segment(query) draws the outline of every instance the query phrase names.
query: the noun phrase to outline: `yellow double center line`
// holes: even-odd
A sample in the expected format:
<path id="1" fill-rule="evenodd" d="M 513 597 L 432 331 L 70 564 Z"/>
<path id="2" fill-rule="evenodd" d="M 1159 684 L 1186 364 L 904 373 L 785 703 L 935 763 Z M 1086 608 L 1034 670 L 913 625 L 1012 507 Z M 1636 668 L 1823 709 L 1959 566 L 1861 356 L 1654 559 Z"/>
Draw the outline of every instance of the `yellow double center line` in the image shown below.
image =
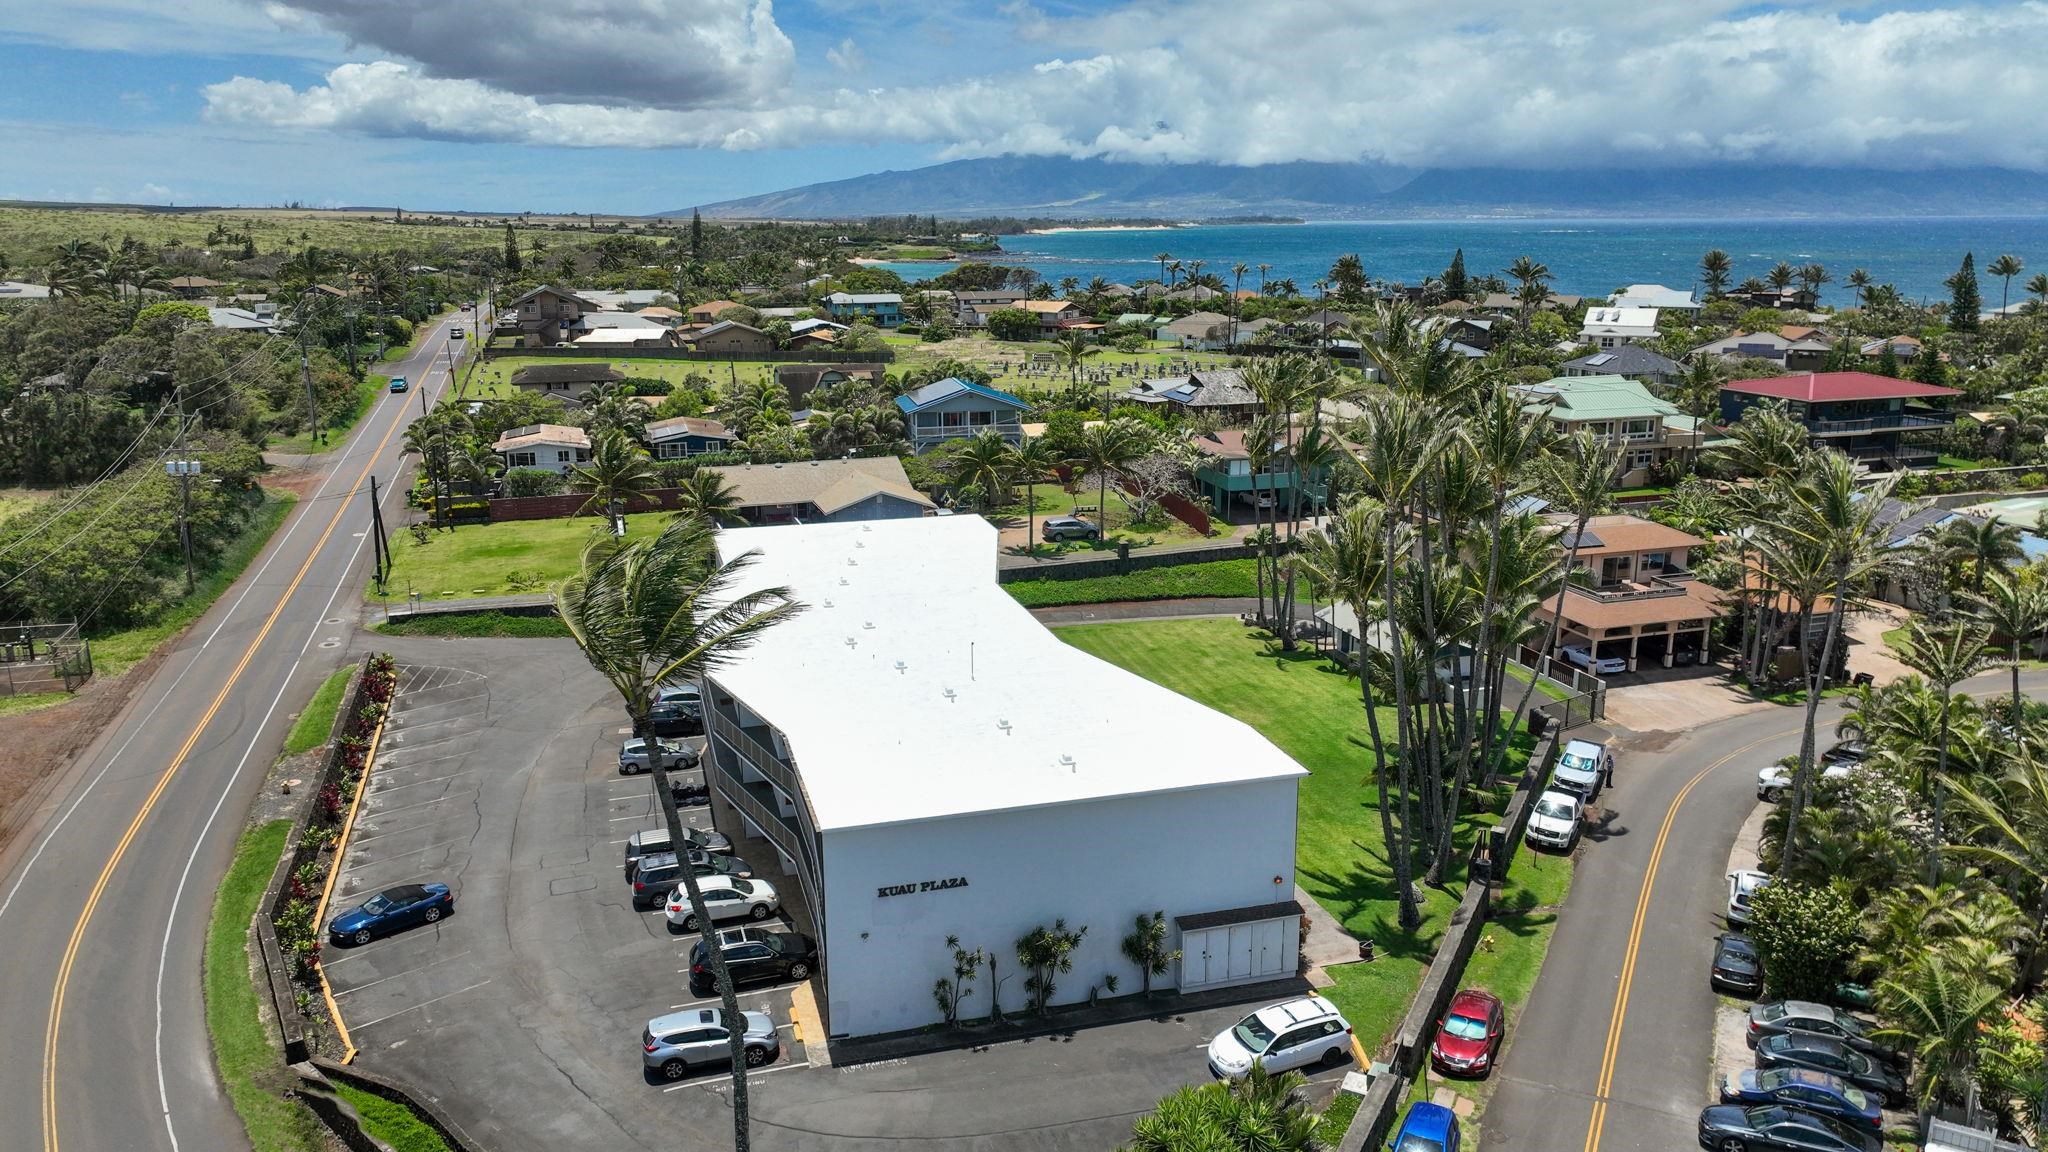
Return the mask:
<path id="1" fill-rule="evenodd" d="M 213 700 L 184 741 L 109 856 L 84 903 L 61 960 L 47 1022 L 42 1071 L 42 1122 L 45 1152 L 59 1152 L 57 1064 L 62 1017 L 69 980 L 86 931 L 113 874 L 154 807 L 236 685 L 370 475 L 377 460 L 407 416 L 404 406 L 379 442 L 308 555 Z"/>
<path id="2" fill-rule="evenodd" d="M 1796 733 L 1794 729 L 1760 738 L 1730 752 L 1702 769 L 1681 788 L 1670 804 L 1659 831 L 1644 876 L 1634 914 L 1609 1025 L 1584 1148 L 1586 1152 L 1598 1152 L 1626 1014 L 1644 926 L 1661 860 L 1680 807 L 1691 791 L 1713 771 L 1760 745 Z"/>

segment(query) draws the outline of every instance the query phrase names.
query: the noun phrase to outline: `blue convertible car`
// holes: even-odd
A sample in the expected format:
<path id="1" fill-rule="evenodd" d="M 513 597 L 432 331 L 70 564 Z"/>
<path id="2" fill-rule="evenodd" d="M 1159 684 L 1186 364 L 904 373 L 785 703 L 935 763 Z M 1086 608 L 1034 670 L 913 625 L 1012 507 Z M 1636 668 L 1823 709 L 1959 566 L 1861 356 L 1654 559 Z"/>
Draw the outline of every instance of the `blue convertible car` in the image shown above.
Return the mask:
<path id="1" fill-rule="evenodd" d="M 448 886 L 443 884 L 403 885 L 384 890 L 361 905 L 336 915 L 330 926 L 330 936 L 336 944 L 366 944 L 375 937 L 419 924 L 436 922 L 454 910 L 454 901 Z"/>

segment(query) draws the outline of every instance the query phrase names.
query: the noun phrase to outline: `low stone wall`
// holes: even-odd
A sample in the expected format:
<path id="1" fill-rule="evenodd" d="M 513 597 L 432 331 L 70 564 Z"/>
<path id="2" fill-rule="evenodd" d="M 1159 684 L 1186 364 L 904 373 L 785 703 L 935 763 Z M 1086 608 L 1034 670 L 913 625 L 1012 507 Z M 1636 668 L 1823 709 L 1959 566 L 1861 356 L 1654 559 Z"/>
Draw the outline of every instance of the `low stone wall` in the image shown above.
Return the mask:
<path id="1" fill-rule="evenodd" d="M 998 583 L 1040 579 L 1058 580 L 1121 575 L 1146 569 L 1247 558 L 1257 555 L 1255 547 L 1240 543 L 1214 544 L 1133 551 L 1126 554 L 1106 551 L 1074 554 L 1052 559 L 1033 561 L 1020 557 L 1017 564 L 998 564 Z"/>
<path id="2" fill-rule="evenodd" d="M 344 1065 L 316 1056 L 308 1063 L 318 1075 L 408 1107 L 422 1122 L 435 1129 L 451 1149 L 461 1152 L 480 1152 L 481 1146 L 473 1140 L 448 1116 L 431 1101 L 421 1099 L 396 1082 L 349 1065 Z M 364 1147 L 349 1140 L 344 1127 L 353 1126 L 354 1109 L 347 1109 L 349 1121 L 343 1125 L 330 1124 L 352 1148 Z M 347 1108 L 346 1102 L 329 1097 L 331 1102 Z M 325 1120 L 328 1113 L 316 1107 Z M 319 1092 L 310 1092 L 307 1097 L 318 1096 Z M 373 1140 L 369 1146 L 374 1150 L 377 1146 Z"/>

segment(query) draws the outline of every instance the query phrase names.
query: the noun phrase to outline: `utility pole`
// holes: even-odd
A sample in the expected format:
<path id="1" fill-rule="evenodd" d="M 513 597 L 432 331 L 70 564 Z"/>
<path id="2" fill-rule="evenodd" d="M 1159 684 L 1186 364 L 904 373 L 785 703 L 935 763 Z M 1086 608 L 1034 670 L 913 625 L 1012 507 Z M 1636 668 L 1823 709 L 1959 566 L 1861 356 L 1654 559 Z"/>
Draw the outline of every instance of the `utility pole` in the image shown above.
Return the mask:
<path id="1" fill-rule="evenodd" d="M 194 591 L 195 583 L 192 543 L 189 524 L 191 476 L 199 471 L 198 461 L 185 458 L 184 453 L 187 422 L 182 400 L 182 384 L 174 384 L 174 393 L 178 410 L 177 458 L 166 462 L 167 473 L 178 477 L 180 488 L 180 505 L 178 526 L 185 571 L 185 589 L 188 596 Z"/>
<path id="2" fill-rule="evenodd" d="M 302 322 L 300 337 L 302 377 L 309 413 L 309 426 L 311 430 L 311 441 L 316 444 L 325 439 L 319 417 L 310 368 L 310 362 L 305 343 L 305 329 Z"/>

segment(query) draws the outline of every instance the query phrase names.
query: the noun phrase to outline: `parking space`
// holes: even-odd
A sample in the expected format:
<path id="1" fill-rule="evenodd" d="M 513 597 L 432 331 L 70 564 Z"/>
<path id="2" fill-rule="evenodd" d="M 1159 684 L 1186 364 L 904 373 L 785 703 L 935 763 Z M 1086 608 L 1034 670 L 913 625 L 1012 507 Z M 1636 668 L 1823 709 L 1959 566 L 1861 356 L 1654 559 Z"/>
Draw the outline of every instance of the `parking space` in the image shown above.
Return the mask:
<path id="1" fill-rule="evenodd" d="M 406 670 L 340 882 L 344 907 L 394 883 L 447 882 L 457 895 L 455 915 L 356 947 L 328 947 L 329 976 L 366 1068 L 404 1080 L 436 1099 L 479 1144 L 506 1152 L 718 1147 L 730 1142 L 730 1072 L 714 1066 L 672 1082 L 643 1067 L 642 1030 L 652 1017 L 717 1002 L 692 992 L 687 975 L 695 936 L 671 930 L 664 909 L 635 910 L 624 869 L 627 838 L 662 824 L 651 775 L 620 775 L 617 752 L 628 733 L 615 696 L 568 642 L 381 639 Z M 745 988 L 740 1006 L 769 1014 L 781 1044 L 774 1060 L 748 1072 L 759 1149 L 1104 1148 L 1128 1139 L 1131 1121 L 1181 1085 L 1206 1081 L 1206 1043 L 1262 1001 L 1251 1000 L 1066 1034 L 999 1040 L 898 1060 L 835 1067 L 808 1046 L 791 1014 L 794 984 Z M 795 879 L 780 875 L 766 844 L 719 826 L 761 876 L 794 899 Z M 1318 1100 L 1334 1091 L 1348 1065 L 1313 1076 Z M 808 932 L 799 906 L 761 925 Z M 712 808 L 685 808 L 690 827 L 712 827 Z"/>

